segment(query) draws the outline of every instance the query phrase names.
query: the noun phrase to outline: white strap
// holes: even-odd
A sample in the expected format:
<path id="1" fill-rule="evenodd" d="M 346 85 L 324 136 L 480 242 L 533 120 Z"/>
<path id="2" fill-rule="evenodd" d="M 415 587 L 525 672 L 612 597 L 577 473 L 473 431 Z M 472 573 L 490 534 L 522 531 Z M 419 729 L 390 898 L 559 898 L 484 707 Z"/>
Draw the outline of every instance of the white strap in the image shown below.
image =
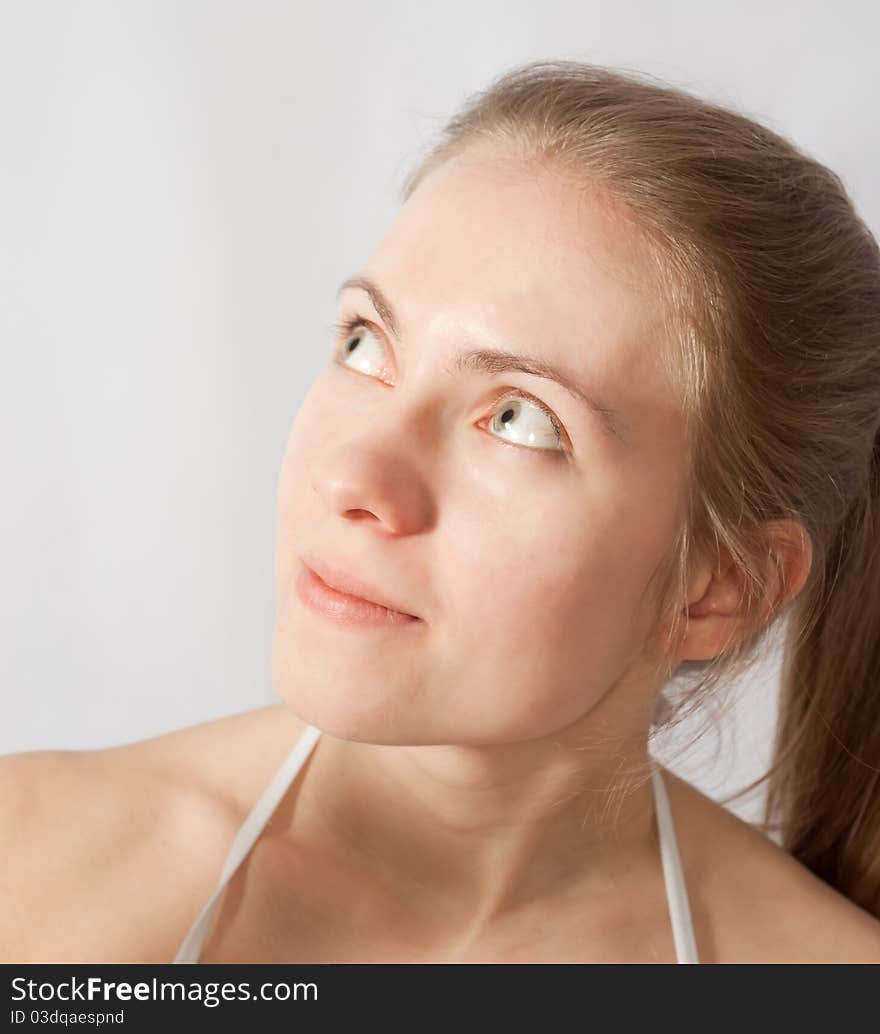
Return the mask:
<path id="1" fill-rule="evenodd" d="M 234 838 L 227 856 L 216 888 L 191 927 L 173 960 L 173 964 L 196 963 L 210 927 L 223 890 L 268 822 L 284 794 L 309 755 L 321 734 L 321 730 L 309 724 L 299 739 L 261 795 Z"/>
<path id="2" fill-rule="evenodd" d="M 265 827 L 285 793 L 310 754 L 322 731 L 309 725 L 283 762 L 238 831 L 230 847 L 216 888 L 193 923 L 173 960 L 173 964 L 197 963 L 202 946 L 209 931 L 223 890 Z M 678 963 L 692 964 L 699 962 L 690 912 L 689 904 L 668 797 L 659 766 L 654 766 L 652 777 L 660 843 L 661 861 Z"/>
<path id="3" fill-rule="evenodd" d="M 687 892 L 666 788 L 660 772 L 659 766 L 655 766 L 652 773 L 655 803 L 659 832 L 661 858 L 669 910 L 678 964 L 699 964 Z"/>

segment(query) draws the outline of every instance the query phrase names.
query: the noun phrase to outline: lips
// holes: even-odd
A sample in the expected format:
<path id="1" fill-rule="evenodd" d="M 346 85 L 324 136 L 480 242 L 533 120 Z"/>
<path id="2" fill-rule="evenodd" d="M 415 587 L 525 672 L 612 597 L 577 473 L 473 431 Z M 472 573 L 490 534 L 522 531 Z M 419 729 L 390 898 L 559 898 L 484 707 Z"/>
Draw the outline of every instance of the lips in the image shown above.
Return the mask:
<path id="1" fill-rule="evenodd" d="M 413 617 L 420 618 L 402 604 L 375 586 L 312 554 L 306 553 L 301 558 L 302 562 L 327 585 L 338 591 Z"/>

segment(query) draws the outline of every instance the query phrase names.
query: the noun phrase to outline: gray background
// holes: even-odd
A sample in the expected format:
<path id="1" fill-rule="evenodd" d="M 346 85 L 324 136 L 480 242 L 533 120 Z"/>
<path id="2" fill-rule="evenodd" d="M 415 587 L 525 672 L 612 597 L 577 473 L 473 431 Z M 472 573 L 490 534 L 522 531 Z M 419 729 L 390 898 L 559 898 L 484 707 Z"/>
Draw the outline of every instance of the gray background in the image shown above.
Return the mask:
<path id="1" fill-rule="evenodd" d="M 704 4 L 675 2 L 358 2 L 29 2 L 0 5 L 0 348 L 0 467 L 2 471 L 0 617 L 1 751 L 109 746 L 270 703 L 275 483 L 288 426 L 324 355 L 336 283 L 359 267 L 394 215 L 401 178 L 464 96 L 514 63 L 561 56 L 642 70 L 737 108 L 785 133 L 840 174 L 875 233 L 879 224 L 877 47 L 880 7 L 861 2 Z M 681 757 L 669 736 L 656 750 L 673 768 L 719 799 L 763 770 L 774 713 L 777 666 L 772 650 L 736 694 L 717 731 Z M 754 794 L 732 806 L 748 818 L 761 800 Z"/>

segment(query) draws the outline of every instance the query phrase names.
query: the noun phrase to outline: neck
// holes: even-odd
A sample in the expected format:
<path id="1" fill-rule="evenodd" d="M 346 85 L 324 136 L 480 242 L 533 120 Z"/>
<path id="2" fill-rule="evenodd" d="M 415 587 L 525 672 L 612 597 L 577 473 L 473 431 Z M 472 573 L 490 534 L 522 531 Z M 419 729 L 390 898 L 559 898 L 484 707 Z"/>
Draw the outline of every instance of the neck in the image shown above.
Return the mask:
<path id="1" fill-rule="evenodd" d="M 625 735 L 608 732 L 608 725 L 582 722 L 549 737 L 499 745 L 388 746 L 323 737 L 316 750 L 308 817 L 319 823 L 326 846 L 338 857 L 354 857 L 410 913 L 443 918 L 438 925 L 476 933 L 534 901 L 576 897 L 578 902 L 603 901 L 620 893 L 622 876 L 629 873 L 636 881 L 659 867 L 657 839 L 647 745 L 648 724 Z"/>

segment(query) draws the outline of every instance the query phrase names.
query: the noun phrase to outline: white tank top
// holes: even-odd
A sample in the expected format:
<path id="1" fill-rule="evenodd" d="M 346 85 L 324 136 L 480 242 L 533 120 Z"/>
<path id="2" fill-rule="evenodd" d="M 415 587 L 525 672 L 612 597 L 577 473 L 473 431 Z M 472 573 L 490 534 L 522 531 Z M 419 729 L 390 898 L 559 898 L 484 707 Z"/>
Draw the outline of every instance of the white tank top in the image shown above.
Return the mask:
<path id="1" fill-rule="evenodd" d="M 285 793 L 292 784 L 321 734 L 321 730 L 309 724 L 285 759 L 241 826 L 232 842 L 216 888 L 189 929 L 174 959 L 173 964 L 197 963 L 225 887 L 262 832 Z M 658 825 L 660 852 L 667 900 L 678 963 L 699 963 L 687 893 L 667 793 L 659 768 L 656 764 L 652 772 L 653 796 Z"/>

